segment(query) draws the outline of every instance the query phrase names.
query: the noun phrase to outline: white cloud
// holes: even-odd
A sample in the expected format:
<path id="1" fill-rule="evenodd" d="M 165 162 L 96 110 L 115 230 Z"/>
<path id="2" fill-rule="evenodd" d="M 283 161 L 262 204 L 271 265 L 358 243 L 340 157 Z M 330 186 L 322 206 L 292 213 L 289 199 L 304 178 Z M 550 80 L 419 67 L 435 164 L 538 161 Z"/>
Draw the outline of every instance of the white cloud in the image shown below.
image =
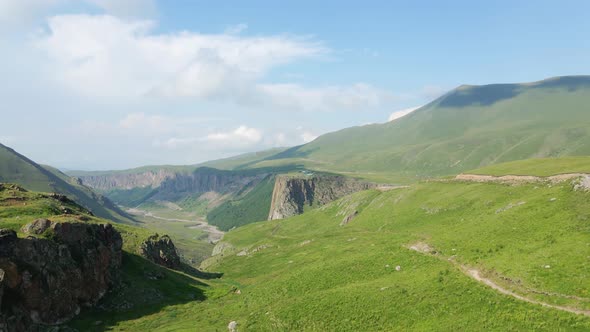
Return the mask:
<path id="1" fill-rule="evenodd" d="M 161 34 L 153 33 L 156 23 L 148 20 L 127 20 L 112 16 L 65 15 L 50 18 L 48 24 L 49 30 L 38 37 L 36 45 L 46 52 L 52 62 L 48 67 L 52 75 L 65 86 L 83 95 L 105 98 L 133 98 L 147 95 L 160 98 L 170 98 L 189 97 L 204 100 L 230 101 L 237 104 L 250 107 L 264 106 L 274 110 L 279 109 L 313 111 L 342 110 L 359 110 L 380 107 L 394 99 L 390 93 L 366 83 L 318 87 L 307 87 L 297 84 L 270 84 L 260 82 L 270 70 L 281 65 L 326 54 L 328 50 L 319 42 L 306 38 L 287 36 L 273 36 L 251 37 L 236 35 L 246 27 L 240 25 L 223 34 L 204 34 L 188 32 Z"/>
<path id="2" fill-rule="evenodd" d="M 308 88 L 295 84 L 264 84 L 258 85 L 258 90 L 260 94 L 267 97 L 272 105 L 287 109 L 295 109 L 309 111 L 328 111 L 351 110 L 360 110 L 382 106 L 382 105 L 396 98 L 388 92 L 364 83 L 360 83 L 350 86 L 334 86 L 318 88 Z"/>
<path id="3" fill-rule="evenodd" d="M 216 131 L 201 137 L 189 136 L 177 137 L 173 137 L 166 139 L 155 139 L 152 145 L 155 147 L 161 147 L 169 149 L 174 149 L 198 146 L 202 149 L 207 150 L 219 150 L 228 151 L 250 147 L 253 147 L 262 142 L 264 134 L 261 130 L 242 125 L 232 130 L 226 131 Z M 208 144 L 203 145 L 204 142 Z"/>
<path id="4" fill-rule="evenodd" d="M 396 111 L 392 113 L 391 114 L 388 119 L 388 121 L 392 121 L 402 117 L 418 109 L 423 106 L 419 106 L 417 107 L 412 107 Z"/>
<path id="5" fill-rule="evenodd" d="M 113 16 L 65 15 L 50 18 L 48 22 L 49 31 L 39 37 L 37 45 L 46 52 L 53 61 L 54 73 L 64 84 L 72 89 L 89 96 L 138 96 L 148 93 L 172 97 L 187 96 L 205 98 L 236 94 L 240 95 L 240 90 L 247 90 L 252 81 L 262 76 L 272 68 L 295 60 L 320 55 L 326 50 L 318 43 L 307 39 L 282 36 L 258 37 L 246 37 L 224 34 L 204 34 L 185 32 L 166 34 L 152 34 L 155 22 L 146 20 L 124 20 Z"/>
<path id="6" fill-rule="evenodd" d="M 203 138 L 204 141 L 213 142 L 218 142 L 226 144 L 236 144 L 240 145 L 245 144 L 251 144 L 260 142 L 262 139 L 262 133 L 260 130 L 242 125 L 232 131 L 226 132 L 222 132 L 212 133 Z"/>

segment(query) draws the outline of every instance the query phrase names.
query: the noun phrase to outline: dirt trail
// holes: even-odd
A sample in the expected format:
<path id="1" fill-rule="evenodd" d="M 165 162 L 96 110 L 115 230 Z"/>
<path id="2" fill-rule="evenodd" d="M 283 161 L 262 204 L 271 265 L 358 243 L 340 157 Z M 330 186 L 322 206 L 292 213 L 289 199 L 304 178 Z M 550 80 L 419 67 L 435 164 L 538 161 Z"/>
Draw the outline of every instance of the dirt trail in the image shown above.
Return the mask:
<path id="1" fill-rule="evenodd" d="M 532 299 L 526 297 L 515 293 L 497 284 L 493 281 L 487 278 L 483 277 L 479 271 L 472 268 L 468 268 L 464 266 L 459 264 L 462 270 L 468 275 L 474 279 L 503 294 L 514 297 L 514 298 L 531 303 L 540 305 L 546 307 L 588 316 L 590 316 L 590 310 L 585 310 L 563 306 L 555 305 Z"/>
<path id="2" fill-rule="evenodd" d="M 454 265 L 460 268 L 460 270 L 468 276 L 501 293 L 526 302 L 543 306 L 545 307 L 587 316 L 590 316 L 590 310 L 586 310 L 563 306 L 555 305 L 529 298 L 518 294 L 508 289 L 503 287 L 492 280 L 483 276 L 481 271 L 461 264 L 457 262 L 452 257 L 447 259 L 450 262 Z M 419 242 L 406 248 L 425 254 L 441 258 L 444 258 L 438 255 L 434 249 L 427 244 L 422 242 Z"/>

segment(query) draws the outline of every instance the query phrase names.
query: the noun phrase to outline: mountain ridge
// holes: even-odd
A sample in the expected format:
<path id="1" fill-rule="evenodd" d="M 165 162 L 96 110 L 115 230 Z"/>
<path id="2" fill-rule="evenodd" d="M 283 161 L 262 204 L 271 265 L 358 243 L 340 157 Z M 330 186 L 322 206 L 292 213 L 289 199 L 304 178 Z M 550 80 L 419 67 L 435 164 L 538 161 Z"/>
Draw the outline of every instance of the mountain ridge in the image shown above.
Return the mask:
<path id="1" fill-rule="evenodd" d="M 103 218 L 116 220 L 122 222 L 133 222 L 133 218 L 120 209 L 106 197 L 98 194 L 75 179 L 50 166 L 42 166 L 11 148 L 0 143 L 0 161 L 2 161 L 0 168 L 0 182 L 17 183 L 30 190 L 46 192 L 57 192 L 68 196 L 78 203 L 91 211 L 98 216 Z"/>

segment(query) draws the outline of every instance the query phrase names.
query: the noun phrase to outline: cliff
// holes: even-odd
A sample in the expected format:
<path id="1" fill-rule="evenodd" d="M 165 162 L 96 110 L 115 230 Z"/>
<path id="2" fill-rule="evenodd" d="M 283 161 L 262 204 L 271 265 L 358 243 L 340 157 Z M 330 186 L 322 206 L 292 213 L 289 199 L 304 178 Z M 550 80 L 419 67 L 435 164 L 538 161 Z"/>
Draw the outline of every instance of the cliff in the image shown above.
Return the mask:
<path id="1" fill-rule="evenodd" d="M 174 177 L 176 173 L 171 170 L 165 169 L 161 169 L 157 170 L 154 170 L 136 173 L 115 173 L 96 175 L 81 175 L 77 177 L 86 185 L 97 190 L 104 191 L 109 191 L 115 189 L 123 189 L 127 190 L 135 188 L 157 187 L 165 180 L 169 178 Z"/>
<path id="2" fill-rule="evenodd" d="M 174 201 L 190 196 L 196 196 L 208 192 L 213 192 L 223 194 L 231 194 L 239 192 L 250 186 L 255 185 L 268 175 L 260 173 L 219 170 L 206 167 L 200 167 L 191 172 L 166 169 L 153 170 L 137 173 L 122 172 L 98 174 L 78 175 L 81 181 L 86 185 L 106 193 L 109 198 L 122 206 L 136 206 L 148 201 Z"/>
<path id="3" fill-rule="evenodd" d="M 214 192 L 223 194 L 230 193 L 236 193 L 248 186 L 257 183 L 268 175 L 263 173 L 257 174 L 250 174 L 232 171 L 219 170 L 211 168 L 202 167 L 191 173 L 178 173 L 162 182 L 153 197 L 154 199 L 165 200 L 171 200 L 180 198 L 188 194 L 201 194 L 207 192 Z"/>
<path id="4" fill-rule="evenodd" d="M 376 185 L 358 180 L 339 176 L 324 175 L 308 176 L 298 176 L 282 175 L 276 177 L 268 220 L 281 219 L 300 214 L 304 212 L 305 207 L 320 206 L 342 197 L 358 191 L 365 190 L 376 187 Z"/>
<path id="5" fill-rule="evenodd" d="M 46 219 L 41 219 L 23 227 L 23 231 L 41 236 L 19 238 L 14 230 L 0 229 L 0 281 L 2 310 L 0 314 L 0 330 L 17 331 L 25 331 L 33 329 L 37 324 L 50 325 L 60 324 L 69 320 L 79 313 L 82 306 L 93 306 L 118 279 L 122 258 L 122 237 L 110 224 L 62 223 L 52 222 Z"/>

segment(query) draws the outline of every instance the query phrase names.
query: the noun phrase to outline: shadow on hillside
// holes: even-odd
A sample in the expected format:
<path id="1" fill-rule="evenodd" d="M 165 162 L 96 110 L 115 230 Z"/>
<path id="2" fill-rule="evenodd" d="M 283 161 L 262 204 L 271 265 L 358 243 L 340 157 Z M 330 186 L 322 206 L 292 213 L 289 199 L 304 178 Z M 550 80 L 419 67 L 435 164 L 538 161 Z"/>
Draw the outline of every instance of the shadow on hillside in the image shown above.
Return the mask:
<path id="1" fill-rule="evenodd" d="M 190 265 L 185 263 L 181 263 L 182 265 L 180 270 L 185 273 L 197 278 L 202 279 L 208 280 L 211 279 L 217 279 L 222 277 L 224 273 L 211 272 L 207 272 L 199 270 L 196 268 Z"/>
<path id="2" fill-rule="evenodd" d="M 81 314 L 67 325 L 81 331 L 110 331 L 121 322 L 137 319 L 141 317 L 163 312 L 167 315 L 174 315 L 174 312 L 165 311 L 165 307 L 193 302 L 200 302 L 206 300 L 205 289 L 210 286 L 194 277 L 206 279 L 219 278 L 221 274 L 203 272 L 188 266 L 186 274 L 164 268 L 134 254 L 124 253 L 123 258 L 123 267 L 121 271 L 121 279 L 118 285 L 112 288 L 94 308 L 83 310 Z"/>
<path id="3" fill-rule="evenodd" d="M 550 79 L 543 81 L 536 86 L 543 88 L 566 88 L 570 92 L 577 90 L 581 88 L 586 88 L 590 87 L 590 76 L 569 76 L 565 77 L 561 77 Z"/>
<path id="4" fill-rule="evenodd" d="M 503 100 L 512 98 L 518 95 L 523 90 L 518 85 L 510 84 L 495 84 L 491 85 L 467 87 L 463 89 L 459 89 L 455 90 L 441 99 L 439 106 L 442 107 L 466 107 L 474 105 L 489 106 Z"/>
<path id="5" fill-rule="evenodd" d="M 518 84 L 495 84 L 479 86 L 467 86 L 454 90 L 450 93 L 442 97 L 439 106 L 444 107 L 464 107 L 476 105 L 485 106 L 489 106 L 501 101 L 515 97 L 528 89 L 545 88 L 559 88 L 566 89 L 569 93 L 582 88 L 590 88 L 590 76 L 568 76 L 566 77 L 558 77 L 533 83 L 528 85 Z"/>

